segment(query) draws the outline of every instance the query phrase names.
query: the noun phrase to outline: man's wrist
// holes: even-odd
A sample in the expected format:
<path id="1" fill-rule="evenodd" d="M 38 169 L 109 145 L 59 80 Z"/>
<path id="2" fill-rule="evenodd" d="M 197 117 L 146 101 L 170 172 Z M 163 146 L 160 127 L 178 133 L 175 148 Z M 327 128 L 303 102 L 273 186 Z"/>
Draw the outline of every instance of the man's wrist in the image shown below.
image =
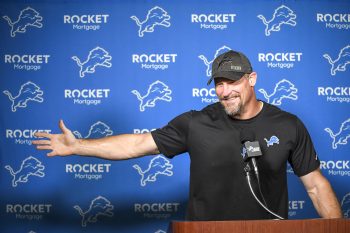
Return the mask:
<path id="1" fill-rule="evenodd" d="M 72 149 L 72 154 L 83 155 L 83 151 L 82 149 L 84 141 L 83 143 L 83 140 L 85 139 L 76 139 L 76 142 L 73 144 Z"/>

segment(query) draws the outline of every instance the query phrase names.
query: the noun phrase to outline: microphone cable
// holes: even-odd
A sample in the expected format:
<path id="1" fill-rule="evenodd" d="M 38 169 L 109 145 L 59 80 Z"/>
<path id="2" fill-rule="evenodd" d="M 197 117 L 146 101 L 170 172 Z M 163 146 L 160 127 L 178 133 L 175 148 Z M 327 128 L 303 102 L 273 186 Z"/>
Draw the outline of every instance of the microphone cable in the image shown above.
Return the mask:
<path id="1" fill-rule="evenodd" d="M 275 213 L 266 207 L 266 202 L 263 196 L 260 188 L 260 184 L 259 180 L 258 175 L 257 175 L 258 183 L 260 194 L 261 195 L 263 200 L 265 204 L 265 205 L 262 203 L 256 195 L 252 187 L 251 182 L 250 174 L 249 173 L 251 169 L 248 163 L 247 165 L 244 169 L 246 173 L 246 176 L 249 187 L 251 192 L 255 199 L 259 204 L 262 207 L 268 212 L 274 216 L 278 218 L 278 220 L 284 220 L 284 218 Z M 259 173 L 255 173 L 257 174 Z"/>
<path id="2" fill-rule="evenodd" d="M 254 169 L 253 169 L 255 173 L 258 185 L 258 189 L 263 202 L 266 207 L 268 208 L 268 206 L 265 199 L 261 189 L 261 187 L 259 173 L 257 165 L 257 163 L 254 157 L 252 158 L 252 162 Z"/>

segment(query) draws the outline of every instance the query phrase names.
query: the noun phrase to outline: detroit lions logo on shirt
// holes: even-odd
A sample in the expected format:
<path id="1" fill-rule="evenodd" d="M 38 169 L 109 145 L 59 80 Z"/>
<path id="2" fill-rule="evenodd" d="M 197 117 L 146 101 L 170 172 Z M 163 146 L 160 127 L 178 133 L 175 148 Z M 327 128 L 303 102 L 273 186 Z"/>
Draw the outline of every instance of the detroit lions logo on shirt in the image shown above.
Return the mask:
<path id="1" fill-rule="evenodd" d="M 279 138 L 277 136 L 273 135 L 269 140 L 266 138 L 263 139 L 266 141 L 267 145 L 267 147 L 272 146 L 275 144 L 279 144 Z"/>

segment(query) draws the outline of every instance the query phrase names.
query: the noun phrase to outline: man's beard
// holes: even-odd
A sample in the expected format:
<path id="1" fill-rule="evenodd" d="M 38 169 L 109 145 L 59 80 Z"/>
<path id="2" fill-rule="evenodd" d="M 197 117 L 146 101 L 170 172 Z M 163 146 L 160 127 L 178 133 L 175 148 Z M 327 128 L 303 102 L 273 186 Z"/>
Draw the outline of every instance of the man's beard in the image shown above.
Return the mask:
<path id="1" fill-rule="evenodd" d="M 225 105 L 221 102 L 220 102 L 222 106 L 223 106 L 226 113 L 228 115 L 231 117 L 233 117 L 237 115 L 240 115 L 242 108 L 241 109 L 242 104 L 240 100 L 236 105 L 235 103 L 233 104 L 231 103 L 227 105 L 227 104 Z"/>

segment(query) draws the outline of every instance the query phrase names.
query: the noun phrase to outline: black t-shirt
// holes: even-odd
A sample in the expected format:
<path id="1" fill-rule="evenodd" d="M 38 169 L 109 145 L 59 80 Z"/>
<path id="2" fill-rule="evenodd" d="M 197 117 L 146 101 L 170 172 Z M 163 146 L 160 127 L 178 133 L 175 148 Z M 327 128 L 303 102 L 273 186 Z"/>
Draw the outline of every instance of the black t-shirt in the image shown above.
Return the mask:
<path id="1" fill-rule="evenodd" d="M 319 164 L 311 139 L 302 122 L 294 115 L 283 111 L 272 105 L 265 103 L 261 112 L 256 116 L 248 120 L 236 120 L 228 116 L 219 102 L 208 106 L 200 111 L 190 111 L 178 116 L 165 126 L 152 132 L 153 137 L 161 153 L 170 158 L 181 153 L 188 152 L 191 158 L 190 173 L 190 189 L 187 216 L 187 220 L 224 220 L 247 219 L 270 219 L 275 217 L 268 213 L 256 202 L 249 189 L 246 179 L 244 169 L 245 164 L 241 156 L 242 148 L 240 137 L 240 131 L 248 129 L 253 132 L 260 145 L 263 155 L 257 159 L 259 168 L 261 188 L 269 209 L 283 217 L 288 218 L 288 198 L 286 168 L 288 160 L 297 176 L 303 176 L 318 168 Z"/>

